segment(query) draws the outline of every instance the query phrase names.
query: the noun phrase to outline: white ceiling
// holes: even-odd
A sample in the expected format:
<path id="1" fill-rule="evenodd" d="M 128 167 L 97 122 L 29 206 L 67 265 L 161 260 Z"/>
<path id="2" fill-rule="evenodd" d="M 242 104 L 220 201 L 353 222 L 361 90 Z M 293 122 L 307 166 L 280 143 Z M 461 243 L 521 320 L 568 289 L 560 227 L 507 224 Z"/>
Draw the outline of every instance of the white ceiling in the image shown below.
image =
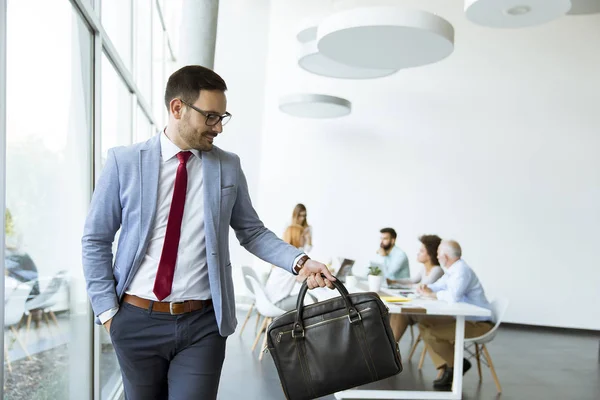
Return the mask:
<path id="1" fill-rule="evenodd" d="M 356 0 L 336 2 L 336 7 L 342 7 L 347 4 L 396 5 L 433 12 L 448 20 L 455 27 L 455 52 L 446 59 L 433 65 L 404 70 L 392 76 L 375 80 L 351 81 L 319 77 L 309 74 L 297 66 L 295 54 L 295 36 L 303 20 L 332 12 L 332 2 L 320 0 L 284 0 L 272 2 L 268 67 L 268 112 L 276 111 L 277 105 L 275 97 L 289 93 L 312 91 L 346 98 L 353 103 L 353 114 L 333 123 L 332 127 L 344 125 L 358 130 L 367 129 L 385 135 L 402 135 L 396 126 L 399 119 L 415 118 L 411 111 L 416 107 L 431 108 L 431 117 L 443 121 L 465 115 L 465 108 L 476 106 L 480 119 L 482 103 L 489 103 L 489 117 L 513 119 L 519 118 L 519 113 L 537 113 L 540 119 L 544 112 L 555 113 L 564 108 L 565 112 L 589 113 L 588 107 L 591 103 L 600 104 L 600 14 L 581 16 L 567 16 L 541 26 L 513 30 L 485 28 L 469 22 L 464 15 L 462 0 Z M 580 103 L 579 110 L 568 108 Z"/>

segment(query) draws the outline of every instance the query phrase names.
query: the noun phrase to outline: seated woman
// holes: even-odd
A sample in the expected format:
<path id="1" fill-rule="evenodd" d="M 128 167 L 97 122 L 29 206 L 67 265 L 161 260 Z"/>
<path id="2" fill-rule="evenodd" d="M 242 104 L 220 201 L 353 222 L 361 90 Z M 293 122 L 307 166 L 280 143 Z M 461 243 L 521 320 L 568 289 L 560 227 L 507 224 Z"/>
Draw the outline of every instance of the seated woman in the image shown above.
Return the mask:
<path id="1" fill-rule="evenodd" d="M 437 249 L 442 240 L 436 235 L 422 235 L 419 239 L 421 246 L 419 251 L 417 254 L 417 260 L 421 265 L 416 275 L 409 278 L 396 280 L 388 279 L 387 280 L 388 285 L 393 284 L 397 284 L 409 286 L 418 286 L 418 284 L 431 284 L 438 280 L 444 273 L 437 258 Z"/>
<path id="2" fill-rule="evenodd" d="M 443 276 L 444 272 L 440 266 L 437 256 L 437 250 L 442 240 L 436 235 L 422 235 L 419 239 L 421 246 L 417 256 L 417 261 L 423 264 L 416 275 L 410 278 L 397 280 L 387 280 L 387 284 L 415 285 L 418 284 L 432 284 Z M 412 325 L 417 322 L 414 318 L 409 315 L 403 314 L 390 314 L 390 322 L 396 341 L 399 341 L 409 325 Z"/>
<path id="3" fill-rule="evenodd" d="M 296 304 L 297 296 L 289 296 L 297 282 L 303 282 L 304 278 L 293 274 L 281 268 L 273 267 L 265 285 L 265 292 L 270 301 L 278 307 L 286 311 L 292 310 L 296 308 Z M 284 241 L 298 248 L 303 248 L 305 239 L 304 234 L 305 228 L 297 223 L 288 227 L 285 231 L 283 237 Z"/>

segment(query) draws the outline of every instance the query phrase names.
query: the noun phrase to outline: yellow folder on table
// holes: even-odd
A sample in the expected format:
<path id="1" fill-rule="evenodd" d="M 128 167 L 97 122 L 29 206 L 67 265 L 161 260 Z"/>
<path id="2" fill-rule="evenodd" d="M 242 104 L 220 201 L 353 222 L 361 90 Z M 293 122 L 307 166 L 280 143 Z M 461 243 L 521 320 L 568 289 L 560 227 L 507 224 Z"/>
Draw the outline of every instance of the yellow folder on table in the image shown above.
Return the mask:
<path id="1" fill-rule="evenodd" d="M 381 300 L 392 303 L 399 302 L 410 302 L 411 300 L 410 298 L 394 296 L 380 296 Z"/>

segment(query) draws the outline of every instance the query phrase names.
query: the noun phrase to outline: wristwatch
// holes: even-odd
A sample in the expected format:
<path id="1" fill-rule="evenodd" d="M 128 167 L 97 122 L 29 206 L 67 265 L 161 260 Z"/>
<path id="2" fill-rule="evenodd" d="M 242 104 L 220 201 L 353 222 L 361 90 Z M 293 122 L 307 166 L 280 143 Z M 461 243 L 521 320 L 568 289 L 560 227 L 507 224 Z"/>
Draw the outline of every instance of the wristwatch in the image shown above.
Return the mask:
<path id="1" fill-rule="evenodd" d="M 294 266 L 294 271 L 295 271 L 297 275 L 303 267 L 306 262 L 306 261 L 310 259 L 307 255 L 305 255 L 299 259 L 297 263 L 295 267 Z"/>

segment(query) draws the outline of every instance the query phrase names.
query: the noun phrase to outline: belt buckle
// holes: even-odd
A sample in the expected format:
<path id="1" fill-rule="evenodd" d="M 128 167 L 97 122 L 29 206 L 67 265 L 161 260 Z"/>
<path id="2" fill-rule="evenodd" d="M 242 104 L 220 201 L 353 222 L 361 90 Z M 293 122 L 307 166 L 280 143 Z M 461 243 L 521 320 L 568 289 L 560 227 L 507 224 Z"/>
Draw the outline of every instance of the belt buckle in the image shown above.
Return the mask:
<path id="1" fill-rule="evenodd" d="M 177 313 L 176 314 L 173 310 L 173 306 L 176 305 L 182 305 L 185 303 L 182 301 L 180 302 L 170 302 L 169 305 L 169 310 L 171 315 L 176 315 L 184 313 L 184 311 Z"/>

